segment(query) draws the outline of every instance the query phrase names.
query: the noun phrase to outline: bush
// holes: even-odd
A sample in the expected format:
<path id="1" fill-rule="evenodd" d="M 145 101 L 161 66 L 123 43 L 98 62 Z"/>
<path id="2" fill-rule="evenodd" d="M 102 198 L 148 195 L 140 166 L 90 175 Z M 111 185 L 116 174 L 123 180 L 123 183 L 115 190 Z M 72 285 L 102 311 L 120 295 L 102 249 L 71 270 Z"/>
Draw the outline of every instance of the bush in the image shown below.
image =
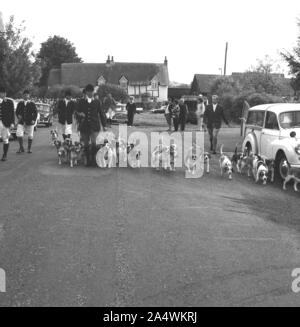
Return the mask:
<path id="1" fill-rule="evenodd" d="M 242 112 L 245 99 L 249 103 L 250 107 L 262 104 L 273 103 L 280 103 L 284 100 L 280 97 L 272 95 L 265 93 L 258 93 L 244 92 L 237 96 L 229 93 L 224 95 L 220 97 L 220 104 L 224 107 L 225 114 L 228 119 L 237 123 L 240 123 L 240 119 Z"/>
<path id="2" fill-rule="evenodd" d="M 247 97 L 247 101 L 249 102 L 250 106 L 254 106 L 262 104 L 271 103 L 279 103 L 283 102 L 282 98 L 277 96 L 265 93 L 256 93 L 252 94 Z"/>

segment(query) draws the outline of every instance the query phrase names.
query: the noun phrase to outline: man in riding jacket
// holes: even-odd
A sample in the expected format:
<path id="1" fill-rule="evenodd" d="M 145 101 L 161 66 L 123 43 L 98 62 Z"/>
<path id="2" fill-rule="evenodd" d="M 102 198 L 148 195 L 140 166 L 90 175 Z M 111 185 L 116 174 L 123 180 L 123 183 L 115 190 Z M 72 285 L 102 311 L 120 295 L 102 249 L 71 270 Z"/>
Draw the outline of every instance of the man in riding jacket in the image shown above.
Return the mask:
<path id="1" fill-rule="evenodd" d="M 10 128 L 14 126 L 14 104 L 12 100 L 6 98 L 6 92 L 5 88 L 1 87 L 0 88 L 0 137 L 2 138 L 3 144 L 3 155 L 1 161 L 6 161 L 7 159 L 7 155 L 9 147 Z"/>
<path id="2" fill-rule="evenodd" d="M 87 160 L 87 164 L 90 165 L 95 162 L 95 157 L 97 149 L 96 146 L 96 140 L 101 128 L 100 121 L 103 127 L 104 131 L 106 130 L 106 119 L 104 111 L 101 106 L 100 101 L 94 98 L 94 86 L 90 84 L 86 86 L 85 91 L 86 97 L 79 100 L 76 111 L 76 115 L 78 122 L 78 128 L 80 132 L 81 141 L 84 145 L 84 149 Z"/>
<path id="3" fill-rule="evenodd" d="M 70 90 L 66 90 L 65 94 L 65 98 L 61 100 L 60 99 L 57 106 L 58 120 L 58 121 L 60 125 L 60 129 L 64 140 L 67 138 L 71 138 L 72 134 L 73 115 L 75 111 L 76 107 L 75 103 L 71 98 L 71 92 Z"/>
<path id="4" fill-rule="evenodd" d="M 33 140 L 34 132 L 34 126 L 36 122 L 37 116 L 37 110 L 36 106 L 34 102 L 30 100 L 30 94 L 28 90 L 23 91 L 23 100 L 18 103 L 16 111 L 16 116 L 18 121 L 16 135 L 18 139 L 19 143 L 19 149 L 16 154 L 20 154 L 25 152 L 23 145 L 23 140 L 25 131 L 28 135 L 28 144 L 27 153 L 32 153 L 31 148 Z"/>

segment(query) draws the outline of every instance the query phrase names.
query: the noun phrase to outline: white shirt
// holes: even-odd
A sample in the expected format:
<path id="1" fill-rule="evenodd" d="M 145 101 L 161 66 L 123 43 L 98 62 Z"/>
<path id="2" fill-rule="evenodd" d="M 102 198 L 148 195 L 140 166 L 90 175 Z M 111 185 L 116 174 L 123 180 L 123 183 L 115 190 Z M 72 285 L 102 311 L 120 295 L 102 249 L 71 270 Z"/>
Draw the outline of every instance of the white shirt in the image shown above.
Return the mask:
<path id="1" fill-rule="evenodd" d="M 66 107 L 68 105 L 69 101 L 70 100 L 66 99 L 65 100 Z"/>
<path id="2" fill-rule="evenodd" d="M 3 100 L 1 97 L 0 102 L 1 105 L 3 101 Z"/>
<path id="3" fill-rule="evenodd" d="M 90 103 L 93 101 L 93 98 L 91 98 L 87 97 L 87 102 Z"/>
<path id="4" fill-rule="evenodd" d="M 213 110 L 215 113 L 216 109 L 216 108 L 218 104 L 213 104 Z"/>
<path id="5" fill-rule="evenodd" d="M 198 103 L 197 106 L 197 113 L 198 115 L 202 115 L 204 112 L 205 108 L 203 103 Z"/>

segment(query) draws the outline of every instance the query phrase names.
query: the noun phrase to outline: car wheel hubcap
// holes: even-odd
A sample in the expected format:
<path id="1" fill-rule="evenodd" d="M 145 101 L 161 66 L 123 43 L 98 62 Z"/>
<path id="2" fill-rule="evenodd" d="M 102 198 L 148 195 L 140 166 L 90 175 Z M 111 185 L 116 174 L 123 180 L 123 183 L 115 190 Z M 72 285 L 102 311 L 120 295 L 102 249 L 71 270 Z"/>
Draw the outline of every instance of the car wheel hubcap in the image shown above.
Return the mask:
<path id="1" fill-rule="evenodd" d="M 283 179 L 285 179 L 286 175 L 287 177 L 288 171 L 288 162 L 286 158 L 282 158 L 284 159 L 281 159 L 279 168 L 280 174 Z"/>

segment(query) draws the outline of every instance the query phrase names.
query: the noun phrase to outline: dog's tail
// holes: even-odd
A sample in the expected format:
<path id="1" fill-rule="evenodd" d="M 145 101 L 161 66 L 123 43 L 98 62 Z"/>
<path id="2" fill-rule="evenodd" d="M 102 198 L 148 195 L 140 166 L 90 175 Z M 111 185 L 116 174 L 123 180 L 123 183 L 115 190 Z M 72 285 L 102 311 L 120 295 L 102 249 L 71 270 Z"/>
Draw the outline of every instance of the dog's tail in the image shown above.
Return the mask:
<path id="1" fill-rule="evenodd" d="M 236 145 L 235 149 L 234 154 L 237 155 L 238 149 L 238 143 L 236 143 Z"/>
<path id="2" fill-rule="evenodd" d="M 223 150 L 224 145 L 223 143 L 220 147 L 220 152 L 221 156 L 224 155 Z"/>

